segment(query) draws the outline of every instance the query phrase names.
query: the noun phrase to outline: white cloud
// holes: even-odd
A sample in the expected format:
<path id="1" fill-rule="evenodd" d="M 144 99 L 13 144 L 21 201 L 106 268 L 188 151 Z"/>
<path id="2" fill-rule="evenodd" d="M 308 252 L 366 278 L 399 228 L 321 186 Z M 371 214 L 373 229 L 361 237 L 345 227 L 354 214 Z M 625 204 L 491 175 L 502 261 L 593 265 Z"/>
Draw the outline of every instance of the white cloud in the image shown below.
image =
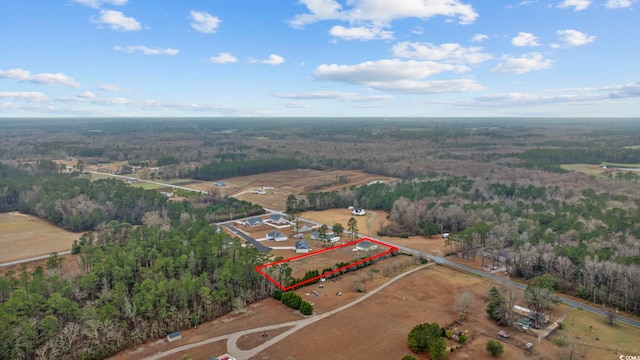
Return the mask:
<path id="1" fill-rule="evenodd" d="M 220 64 L 233 63 L 237 62 L 237 58 L 230 54 L 230 53 L 225 52 L 221 52 L 216 56 L 208 58 L 210 62 L 216 63 Z"/>
<path id="2" fill-rule="evenodd" d="M 329 30 L 329 34 L 336 37 L 346 40 L 370 40 L 389 39 L 393 38 L 393 32 L 391 31 L 385 30 L 381 27 L 366 27 L 362 26 L 356 27 L 345 27 L 340 25 L 336 25 Z"/>
<path id="3" fill-rule="evenodd" d="M 48 96 L 41 92 L 12 91 L 0 91 L 0 98 L 7 98 L 20 100 L 30 102 L 44 102 L 48 100 Z"/>
<path id="4" fill-rule="evenodd" d="M 134 18 L 125 16 L 122 12 L 110 10 L 101 10 L 99 18 L 94 22 L 101 24 L 108 25 L 111 29 L 125 32 L 141 30 L 141 24 Z"/>
<path id="5" fill-rule="evenodd" d="M 77 3 L 83 5 L 94 8 L 99 8 L 104 4 L 110 5 L 121 6 L 126 4 L 128 0 L 72 0 L 72 1 Z"/>
<path id="6" fill-rule="evenodd" d="M 99 86 L 99 90 L 107 92 L 115 92 L 122 91 L 122 88 L 116 85 L 110 84 L 102 84 Z"/>
<path id="7" fill-rule="evenodd" d="M 275 54 L 271 54 L 268 59 L 260 60 L 255 59 L 251 58 L 249 60 L 250 63 L 260 63 L 274 66 L 277 65 L 281 64 L 285 62 L 284 58 L 280 56 Z"/>
<path id="8" fill-rule="evenodd" d="M 459 0 L 398 0 L 392 1 L 370 0 L 347 0 L 345 5 L 351 8 L 345 8 L 336 0 L 299 0 L 310 12 L 297 15 L 289 22 L 292 27 L 302 27 L 309 24 L 325 20 L 334 20 L 345 21 L 351 23 L 366 23 L 382 25 L 388 25 L 394 20 L 406 18 L 417 18 L 425 20 L 435 16 L 456 17 L 461 24 L 473 23 L 478 16 L 471 5 L 464 4 Z"/>
<path id="9" fill-rule="evenodd" d="M 411 30 L 411 33 L 418 35 L 425 33 L 423 27 L 419 26 L 417 26 Z"/>
<path id="10" fill-rule="evenodd" d="M 117 98 L 96 99 L 93 101 L 97 104 L 104 105 L 127 105 L 132 103 L 132 100 L 125 98 L 119 97 Z"/>
<path id="11" fill-rule="evenodd" d="M 23 82 L 28 82 L 37 84 L 52 85 L 60 85 L 72 87 L 78 87 L 82 86 L 72 78 L 62 73 L 48 73 L 32 74 L 27 70 L 16 68 L 17 69 L 0 70 L 0 78 Z"/>
<path id="12" fill-rule="evenodd" d="M 179 53 L 179 50 L 170 48 L 150 48 L 146 46 L 125 46 L 127 47 L 119 46 L 114 46 L 114 50 L 119 51 L 130 53 L 141 52 L 146 55 L 175 55 Z"/>
<path id="13" fill-rule="evenodd" d="M 628 98 L 635 98 L 640 97 L 640 82 L 623 85 L 611 86 L 595 88 L 585 88 L 561 89 L 539 93 L 507 93 L 476 97 L 468 100 L 460 100 L 452 102 L 450 104 L 462 106 L 483 107 L 509 107 L 532 106 L 539 106 L 551 104 L 588 104 L 603 103 L 622 100 Z"/>
<path id="14" fill-rule="evenodd" d="M 431 81 L 417 80 L 403 80 L 387 82 L 373 82 L 368 85 L 372 88 L 377 90 L 402 93 L 415 94 L 429 94 L 474 91 L 483 90 L 486 88 L 472 79 L 453 79 L 451 80 L 435 80 Z"/>
<path id="15" fill-rule="evenodd" d="M 484 34 L 476 34 L 472 37 L 471 41 L 474 42 L 481 42 L 489 38 L 488 37 L 488 36 Z"/>
<path id="16" fill-rule="evenodd" d="M 591 4 L 591 0 L 565 0 L 557 6 L 560 8 L 568 8 L 573 7 L 573 11 L 579 11 L 587 9 Z"/>
<path id="17" fill-rule="evenodd" d="M 287 103 L 282 103 L 281 105 L 287 108 L 308 108 L 311 106 L 303 102 L 289 102 Z"/>
<path id="18" fill-rule="evenodd" d="M 95 94 L 89 91 L 85 91 L 77 95 L 77 97 L 85 99 L 94 99 L 96 98 Z"/>
<path id="19" fill-rule="evenodd" d="M 466 48 L 456 43 L 448 43 L 437 45 L 428 43 L 406 42 L 402 42 L 393 46 L 392 51 L 394 56 L 398 57 L 422 60 L 439 61 L 443 61 L 449 63 L 456 63 L 465 64 L 463 63 L 475 64 L 483 62 L 493 58 L 490 54 L 482 53 L 483 47 L 470 47 Z"/>
<path id="20" fill-rule="evenodd" d="M 560 30 L 556 32 L 560 38 L 566 45 L 571 46 L 579 46 L 594 42 L 597 37 L 589 35 L 576 30 L 568 29 L 566 30 Z"/>
<path id="21" fill-rule="evenodd" d="M 524 32 L 519 32 L 517 36 L 512 39 L 512 45 L 516 46 L 517 47 L 536 47 L 541 45 L 538 42 L 538 38 L 534 35 L 530 33 Z"/>
<path id="22" fill-rule="evenodd" d="M 491 71 L 501 73 L 508 73 L 510 72 L 518 74 L 523 74 L 531 71 L 547 69 L 551 68 L 553 61 L 548 59 L 545 59 L 541 53 L 534 52 L 534 53 L 525 54 L 519 57 L 504 56 L 502 62 Z"/>
<path id="23" fill-rule="evenodd" d="M 190 13 L 192 20 L 191 27 L 197 31 L 203 33 L 215 33 L 217 29 L 222 21 L 218 17 L 210 15 L 209 13 L 205 12 L 191 11 Z"/>
<path id="24" fill-rule="evenodd" d="M 629 0 L 608 0 L 605 5 L 605 7 L 609 9 L 622 8 L 626 8 L 631 7 L 633 1 Z"/>
<path id="25" fill-rule="evenodd" d="M 318 79 L 358 85 L 364 85 L 377 90 L 396 92 L 417 93 L 431 93 L 476 90 L 484 88 L 471 79 L 460 79 L 436 81 L 429 81 L 423 80 L 429 76 L 449 71 L 456 72 L 462 72 L 468 70 L 467 66 L 460 65 L 439 63 L 431 61 L 417 61 L 413 60 L 405 61 L 397 59 L 388 60 L 370 61 L 354 65 L 339 65 L 335 64 L 318 66 L 312 74 Z"/>
<path id="26" fill-rule="evenodd" d="M 376 95 L 362 96 L 352 92 L 326 91 L 315 91 L 317 92 L 295 93 L 277 93 L 273 95 L 278 98 L 312 100 L 327 100 L 325 99 L 336 100 L 346 102 L 375 102 L 393 99 L 393 96 L 389 95 Z"/>

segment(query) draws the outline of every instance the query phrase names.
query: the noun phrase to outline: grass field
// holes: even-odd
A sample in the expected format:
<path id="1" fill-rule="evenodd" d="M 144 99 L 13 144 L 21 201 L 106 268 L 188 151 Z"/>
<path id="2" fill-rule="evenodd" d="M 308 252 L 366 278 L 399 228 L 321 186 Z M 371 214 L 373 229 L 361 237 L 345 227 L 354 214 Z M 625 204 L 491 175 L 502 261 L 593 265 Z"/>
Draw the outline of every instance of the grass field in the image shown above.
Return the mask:
<path id="1" fill-rule="evenodd" d="M 557 330 L 550 338 L 552 341 L 561 336 L 568 340 L 567 346 L 562 347 L 558 347 L 561 354 L 568 355 L 573 348 L 575 358 L 600 359 L 617 359 L 621 355 L 640 355 L 640 345 L 637 343 L 640 338 L 640 329 L 629 326 L 625 324 L 614 322 L 613 326 L 609 325 L 608 320 L 604 317 L 595 315 L 580 309 L 574 309 L 564 320 L 565 328 L 561 330 Z"/>
<path id="2" fill-rule="evenodd" d="M 71 244 L 81 236 L 81 234 L 69 232 L 58 228 L 46 221 L 36 217 L 15 212 L 0 214 L 0 249 L 0 263 L 49 254 L 53 252 L 57 252 L 66 251 L 71 249 Z"/>
<path id="3" fill-rule="evenodd" d="M 626 146 L 623 148 L 628 149 L 632 149 L 636 150 L 640 149 L 640 145 L 634 145 L 630 146 Z"/>

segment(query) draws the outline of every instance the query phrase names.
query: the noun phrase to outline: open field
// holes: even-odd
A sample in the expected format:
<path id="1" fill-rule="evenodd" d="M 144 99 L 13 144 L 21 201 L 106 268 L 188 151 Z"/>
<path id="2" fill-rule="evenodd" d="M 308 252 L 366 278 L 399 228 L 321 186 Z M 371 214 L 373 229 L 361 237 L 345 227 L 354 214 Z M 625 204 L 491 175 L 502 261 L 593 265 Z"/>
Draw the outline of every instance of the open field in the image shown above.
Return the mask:
<path id="1" fill-rule="evenodd" d="M 188 186 L 195 189 L 208 191 L 216 188 L 222 194 L 236 197 L 241 200 L 249 201 L 271 209 L 286 210 L 286 198 L 291 194 L 302 195 L 312 191 L 331 191 L 352 186 L 363 185 L 376 180 L 394 181 L 398 179 L 383 176 L 370 174 L 359 171 L 341 170 L 324 171 L 304 169 L 299 169 L 232 178 L 220 180 L 225 183 L 226 187 L 216 187 L 210 182 L 202 182 Z M 253 189 L 263 189 L 268 193 L 261 195 L 251 193 Z M 338 183 L 338 178 L 342 176 L 348 180 L 344 183 Z"/>
<path id="2" fill-rule="evenodd" d="M 599 176 L 604 174 L 607 170 L 602 168 L 602 165 L 584 164 L 566 164 L 561 166 L 562 168 L 569 171 L 573 171 L 589 175 Z"/>
<path id="3" fill-rule="evenodd" d="M 485 280 L 441 266 L 432 266 L 401 279 L 359 304 L 306 327 L 294 333 L 256 355 L 251 359 L 306 359 L 310 360 L 331 358 L 376 359 L 399 359 L 410 352 L 406 343 L 407 335 L 413 326 L 426 322 L 437 322 L 442 325 L 448 324 L 457 318 L 458 314 L 453 305 L 456 296 L 465 290 L 472 291 L 475 300 L 470 314 L 464 322 L 454 328 L 468 333 L 469 341 L 462 346 L 448 339 L 447 346 L 460 346 L 447 359 L 492 359 L 484 347 L 489 338 L 495 339 L 499 330 L 508 330 L 511 334 L 511 338 L 503 342 L 505 351 L 501 359 L 560 359 L 567 348 L 561 348 L 547 340 L 538 340 L 535 335 L 522 332 L 512 328 L 502 328 L 489 320 L 485 312 L 487 292 L 491 284 Z M 142 345 L 138 349 L 120 353 L 111 359 L 143 358 L 169 349 L 226 334 L 242 331 L 246 321 L 247 330 L 269 324 L 276 324 L 303 318 L 298 314 L 270 298 L 251 305 L 245 309 L 183 332 L 183 339 L 171 344 L 162 339 Z M 295 291 L 306 300 L 314 303 L 314 314 L 322 314 L 363 296 L 351 288 L 351 282 L 370 272 L 369 267 L 343 276 L 339 281 L 325 281 L 323 289 L 316 284 Z M 162 359 L 181 359 L 184 352 L 195 359 L 205 359 L 209 355 L 226 351 L 225 342 L 219 341 L 187 350 L 182 353 L 167 356 Z M 392 262 L 404 262 L 403 268 L 396 268 L 400 272 L 411 268 L 410 257 L 398 256 L 380 261 L 371 267 L 379 267 Z M 388 281 L 390 277 L 376 272 L 366 284 L 369 291 Z M 264 337 L 254 334 L 236 343 L 243 349 L 260 344 Z M 556 318 L 567 313 L 567 307 L 553 307 L 552 312 Z M 526 353 L 521 346 L 528 341 L 534 343 L 533 353 Z M 418 359 L 429 359 L 427 354 L 413 355 Z M 267 332 L 267 337 L 273 337 L 282 331 Z M 319 292 L 319 297 L 310 293 L 316 288 Z M 575 319 L 576 327 L 579 322 L 577 315 Z M 568 316 L 565 323 L 570 321 Z"/>
<path id="4" fill-rule="evenodd" d="M 284 290 L 288 289 L 289 284 L 278 282 L 278 269 L 283 265 L 287 265 L 292 269 L 291 276 L 296 279 L 302 279 L 307 272 L 317 270 L 321 276 L 324 274 L 324 269 L 331 268 L 335 271 L 342 269 L 351 268 L 359 263 L 363 263 L 369 259 L 376 258 L 387 255 L 390 252 L 397 249 L 375 242 L 369 241 L 374 244 L 374 248 L 366 251 L 358 250 L 357 247 L 359 243 L 367 241 L 366 238 L 359 241 L 333 247 L 310 253 L 297 256 L 261 266 L 257 268 L 266 277 Z M 334 266 L 339 263 L 346 264 L 339 267 Z M 295 286 L 298 284 L 294 284 L 290 286 Z"/>
<path id="5" fill-rule="evenodd" d="M 606 318 L 589 313 L 580 309 L 573 309 L 564 320 L 565 328 L 561 330 L 557 330 L 550 338 L 552 341 L 561 336 L 567 339 L 567 345 L 563 347 L 558 347 L 560 353 L 567 357 L 573 348 L 575 358 L 598 359 L 617 359 L 621 355 L 640 355 L 640 347 L 637 340 L 640 339 L 640 329 L 616 322 L 611 326 Z"/>
<path id="6" fill-rule="evenodd" d="M 0 263 L 23 259 L 37 256 L 46 255 L 55 252 L 70 250 L 73 242 L 79 238 L 82 234 L 69 232 L 56 227 L 48 222 L 37 217 L 16 212 L 0 213 L 0 247 L 3 249 L 0 252 Z"/>
<path id="7" fill-rule="evenodd" d="M 448 359 L 491 359 L 484 347 L 487 339 L 494 338 L 501 328 L 488 319 L 484 310 L 486 303 L 485 297 L 490 286 L 489 282 L 443 267 L 433 266 L 409 276 L 391 285 L 364 302 L 322 321 L 306 327 L 257 355 L 252 359 L 307 359 L 311 360 L 331 358 L 358 359 L 399 359 L 410 352 L 406 344 L 407 336 L 413 326 L 426 322 L 437 322 L 442 325 L 450 323 L 458 317 L 453 305 L 455 297 L 464 290 L 471 290 L 475 297 L 472 314 L 458 328 L 469 333 L 470 342 L 452 354 Z M 558 359 L 556 346 L 547 341 L 538 342 L 535 337 L 512 329 L 506 329 L 512 333 L 512 340 L 504 344 L 505 350 L 502 359 L 517 359 L 526 357 L 524 350 L 515 345 L 527 342 L 534 342 L 533 359 Z M 301 295 L 307 300 L 314 301 L 316 309 L 325 299 L 337 299 L 331 289 L 324 289 L 320 297 Z M 428 355 L 415 355 L 417 359 L 428 359 Z M 447 342 L 447 346 L 454 346 L 454 342 Z M 298 293 L 306 290 L 301 288 Z"/>

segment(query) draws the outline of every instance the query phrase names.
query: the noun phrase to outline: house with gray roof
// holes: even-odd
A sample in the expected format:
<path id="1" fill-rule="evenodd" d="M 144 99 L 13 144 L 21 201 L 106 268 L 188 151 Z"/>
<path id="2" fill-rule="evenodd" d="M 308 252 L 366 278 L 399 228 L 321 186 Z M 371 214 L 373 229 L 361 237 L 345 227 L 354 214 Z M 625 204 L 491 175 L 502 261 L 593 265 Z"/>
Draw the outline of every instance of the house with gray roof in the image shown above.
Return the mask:
<path id="1" fill-rule="evenodd" d="M 266 234 L 266 238 L 267 240 L 280 241 L 285 241 L 289 238 L 287 236 L 283 234 L 278 231 L 273 231 Z"/>
<path id="2" fill-rule="evenodd" d="M 311 249 L 310 250 L 310 246 L 306 240 L 300 240 L 295 243 L 295 249 L 296 253 L 309 253 Z"/>

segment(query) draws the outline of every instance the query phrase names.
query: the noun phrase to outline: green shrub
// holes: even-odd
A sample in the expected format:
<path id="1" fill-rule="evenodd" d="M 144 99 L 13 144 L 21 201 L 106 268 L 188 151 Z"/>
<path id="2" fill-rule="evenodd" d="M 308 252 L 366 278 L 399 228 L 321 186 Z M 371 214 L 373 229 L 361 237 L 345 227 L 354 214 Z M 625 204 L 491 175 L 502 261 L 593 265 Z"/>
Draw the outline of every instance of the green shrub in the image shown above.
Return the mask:
<path id="1" fill-rule="evenodd" d="M 309 302 L 302 300 L 299 308 L 300 312 L 304 315 L 311 315 L 313 312 L 313 307 Z"/>
<path id="2" fill-rule="evenodd" d="M 556 338 L 555 337 L 554 343 L 557 345 L 562 347 L 567 345 L 567 341 L 565 337 L 561 336 L 560 336 Z"/>
<path id="3" fill-rule="evenodd" d="M 486 346 L 486 350 L 490 353 L 495 357 L 498 356 L 503 353 L 504 349 L 502 343 L 498 341 L 491 339 L 487 341 Z"/>

